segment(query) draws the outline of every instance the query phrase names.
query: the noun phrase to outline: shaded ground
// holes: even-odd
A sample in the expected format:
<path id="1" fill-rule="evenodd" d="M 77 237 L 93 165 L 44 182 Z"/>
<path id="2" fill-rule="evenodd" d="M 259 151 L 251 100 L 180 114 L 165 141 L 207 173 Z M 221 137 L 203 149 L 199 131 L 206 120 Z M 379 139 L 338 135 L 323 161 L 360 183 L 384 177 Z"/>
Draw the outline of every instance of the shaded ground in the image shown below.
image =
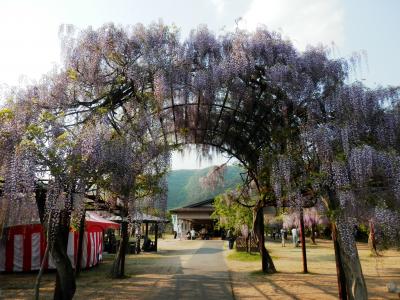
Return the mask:
<path id="1" fill-rule="evenodd" d="M 228 269 L 223 254 L 223 241 L 191 241 L 161 240 L 160 245 L 161 251 L 156 254 L 144 253 L 140 255 L 129 255 L 126 260 L 126 270 L 127 278 L 119 280 L 112 280 L 106 277 L 111 264 L 111 257 L 106 257 L 104 262 L 99 266 L 83 272 L 77 282 L 77 291 L 74 299 L 222 299 L 233 299 Z M 0 276 L 0 287 L 1 291 L 0 298 L 5 299 L 31 299 L 33 295 L 32 289 L 36 274 L 6 274 Z M 41 294 L 43 299 L 51 299 L 52 291 L 54 287 L 54 272 L 43 276 Z"/>
<path id="2" fill-rule="evenodd" d="M 126 261 L 127 278 L 113 281 L 106 276 L 110 268 L 112 256 L 107 256 L 101 265 L 88 271 L 83 272 L 77 282 L 77 291 L 75 299 L 222 299 L 232 299 L 232 288 L 236 299 L 337 299 L 337 287 L 333 249 L 330 241 L 319 241 L 317 246 L 308 245 L 309 270 L 312 274 L 302 274 L 301 249 L 288 245 L 283 249 L 278 242 L 274 243 L 268 242 L 267 247 L 271 252 L 279 274 L 266 275 L 260 274 L 260 263 L 256 256 L 239 261 L 233 250 L 227 250 L 222 241 L 190 241 L 160 240 L 161 251 L 156 254 L 129 255 Z M 363 269 L 367 283 L 370 299 L 398 299 L 397 295 L 387 293 L 386 284 L 390 281 L 400 282 L 400 252 L 392 250 L 385 252 L 383 257 L 377 258 L 371 257 L 366 246 L 362 244 L 359 249 Z M 2 274 L 0 278 L 0 299 L 32 299 L 33 293 L 32 289 L 36 274 Z M 55 274 L 49 273 L 44 275 L 41 293 L 43 299 L 51 299 Z M 229 266 L 230 272 L 226 271 Z"/>

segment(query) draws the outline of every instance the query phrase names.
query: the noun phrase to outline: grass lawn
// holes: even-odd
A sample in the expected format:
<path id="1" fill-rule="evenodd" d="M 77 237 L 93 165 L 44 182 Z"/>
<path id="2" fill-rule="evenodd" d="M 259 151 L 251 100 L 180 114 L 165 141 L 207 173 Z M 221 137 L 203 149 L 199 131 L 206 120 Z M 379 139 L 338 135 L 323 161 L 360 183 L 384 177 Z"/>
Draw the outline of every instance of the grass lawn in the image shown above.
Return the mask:
<path id="1" fill-rule="evenodd" d="M 251 262 L 259 262 L 261 259 L 261 257 L 259 253 L 255 252 L 247 253 L 249 252 L 239 252 L 233 249 L 234 250 L 229 251 L 229 254 L 226 256 L 228 260 L 232 261 Z"/>

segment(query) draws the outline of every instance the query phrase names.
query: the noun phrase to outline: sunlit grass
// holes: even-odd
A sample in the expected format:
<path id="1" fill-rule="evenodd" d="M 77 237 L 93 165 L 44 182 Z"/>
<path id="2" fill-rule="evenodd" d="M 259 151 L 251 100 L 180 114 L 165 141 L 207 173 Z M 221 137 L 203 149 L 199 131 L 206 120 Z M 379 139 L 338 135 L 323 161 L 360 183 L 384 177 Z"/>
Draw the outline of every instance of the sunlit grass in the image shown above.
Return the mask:
<path id="1" fill-rule="evenodd" d="M 247 253 L 249 252 L 239 252 L 233 249 L 232 249 L 228 255 L 227 256 L 228 259 L 231 260 L 237 261 L 250 262 L 259 261 L 260 259 L 260 254 L 255 252 Z"/>
<path id="2" fill-rule="evenodd" d="M 308 274 L 303 274 L 302 255 L 301 247 L 294 247 L 289 243 L 284 247 L 277 241 L 267 240 L 266 246 L 273 260 L 277 273 L 273 274 L 264 274 L 261 270 L 260 258 L 253 260 L 246 260 L 246 252 L 237 254 L 244 257 L 244 259 L 231 259 L 238 255 L 232 250 L 227 255 L 232 276 L 234 293 L 236 298 L 257 299 L 267 298 L 275 296 L 280 299 L 330 299 L 337 299 L 337 283 L 335 257 L 332 241 L 318 239 L 315 246 L 307 239 L 307 252 Z M 380 252 L 381 256 L 371 256 L 371 252 L 366 243 L 358 243 L 357 246 L 363 272 L 368 289 L 369 299 L 395 299 L 387 290 L 386 286 L 389 281 L 399 282 L 400 253 L 396 248 Z"/>

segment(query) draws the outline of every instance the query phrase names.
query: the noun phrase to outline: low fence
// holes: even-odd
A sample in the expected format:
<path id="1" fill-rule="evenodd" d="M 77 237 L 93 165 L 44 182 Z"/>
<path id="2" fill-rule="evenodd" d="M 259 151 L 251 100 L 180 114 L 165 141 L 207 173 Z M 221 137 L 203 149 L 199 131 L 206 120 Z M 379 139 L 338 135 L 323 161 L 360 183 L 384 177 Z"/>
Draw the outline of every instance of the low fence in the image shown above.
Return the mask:
<path id="1" fill-rule="evenodd" d="M 250 252 L 258 252 L 258 245 L 256 240 L 254 239 L 256 238 L 251 238 L 248 240 L 247 241 L 245 237 L 241 237 L 241 236 L 236 238 L 236 249 L 239 253 L 240 252 L 248 251 L 248 248 Z"/>

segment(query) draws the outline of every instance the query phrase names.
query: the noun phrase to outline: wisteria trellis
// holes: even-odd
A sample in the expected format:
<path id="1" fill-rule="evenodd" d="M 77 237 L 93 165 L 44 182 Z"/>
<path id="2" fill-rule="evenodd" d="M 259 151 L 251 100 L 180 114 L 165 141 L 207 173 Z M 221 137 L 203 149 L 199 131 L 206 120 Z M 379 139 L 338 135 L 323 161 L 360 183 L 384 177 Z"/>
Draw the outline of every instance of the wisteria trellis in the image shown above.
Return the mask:
<path id="1" fill-rule="evenodd" d="M 252 33 L 239 30 L 217 37 L 204 26 L 192 31 L 188 38 L 182 42 L 176 29 L 159 23 L 148 26 L 138 25 L 123 29 L 109 24 L 97 30 L 88 29 L 76 34 L 71 27 L 64 28 L 63 43 L 64 63 L 61 69 L 44 77 L 41 83 L 13 95 L 14 100 L 5 106 L 0 115 L 0 159 L 4 181 L 2 200 L 2 224 L 11 219 L 26 204 L 18 198 L 31 199 L 35 181 L 46 177 L 55 186 L 49 191 L 58 191 L 57 201 L 48 200 L 50 210 L 67 209 L 70 216 L 73 202 L 72 194 L 81 194 L 94 186 L 112 191 L 124 200 L 127 215 L 142 206 L 157 206 L 162 213 L 166 207 L 166 178 L 156 176 L 169 168 L 169 150 L 183 144 L 196 144 L 206 152 L 211 146 L 237 158 L 248 172 L 249 183 L 258 195 L 254 208 L 255 229 L 263 256 L 263 271 L 273 271 L 274 267 L 263 244 L 262 209 L 265 205 L 295 206 L 298 210 L 318 198 L 323 198 L 334 228 L 336 256 L 343 267 L 339 277 L 342 281 L 340 294 L 351 299 L 368 297 L 352 234 L 353 223 L 372 219 L 385 232 L 394 232 L 399 225 L 398 209 L 399 205 L 399 88 L 368 89 L 360 84 L 346 84 L 349 66 L 343 59 L 330 59 L 325 48 L 309 48 L 303 52 L 298 51 L 278 34 L 261 28 Z M 147 188 L 154 191 L 158 185 L 160 193 L 146 193 L 143 178 L 147 178 Z M 60 198 L 72 205 L 60 205 Z"/>

